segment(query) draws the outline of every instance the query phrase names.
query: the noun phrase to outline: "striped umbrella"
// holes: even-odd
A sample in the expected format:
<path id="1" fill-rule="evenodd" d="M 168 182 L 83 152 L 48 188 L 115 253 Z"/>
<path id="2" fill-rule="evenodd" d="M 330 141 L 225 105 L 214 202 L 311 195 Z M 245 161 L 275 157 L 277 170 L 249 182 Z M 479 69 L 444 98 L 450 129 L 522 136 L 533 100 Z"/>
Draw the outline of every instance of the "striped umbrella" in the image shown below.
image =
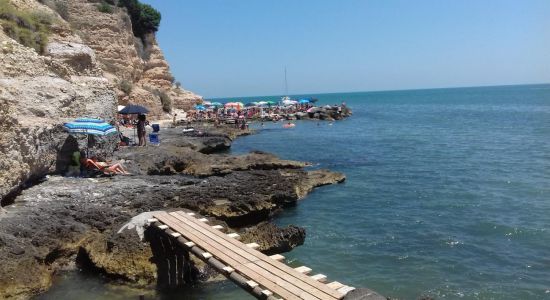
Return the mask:
<path id="1" fill-rule="evenodd" d="M 86 134 L 88 141 L 89 146 L 89 135 L 105 136 L 110 135 L 118 133 L 117 132 L 116 128 L 100 119 L 86 118 L 79 118 L 72 122 L 64 123 L 63 127 L 71 134 Z M 88 146 L 86 152 L 88 157 Z"/>
<path id="2" fill-rule="evenodd" d="M 104 136 L 114 134 L 118 133 L 117 132 L 116 128 L 100 119 L 84 118 L 79 118 L 72 122 L 64 123 L 64 127 L 69 133 L 76 134 L 82 134 Z"/>

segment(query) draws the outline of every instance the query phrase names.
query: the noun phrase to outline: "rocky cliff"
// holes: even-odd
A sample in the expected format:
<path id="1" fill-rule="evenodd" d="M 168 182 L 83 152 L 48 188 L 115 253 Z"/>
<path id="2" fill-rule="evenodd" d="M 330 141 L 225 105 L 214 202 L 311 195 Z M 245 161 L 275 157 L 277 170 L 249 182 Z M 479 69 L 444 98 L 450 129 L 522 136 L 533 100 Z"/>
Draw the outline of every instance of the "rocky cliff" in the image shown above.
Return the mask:
<path id="1" fill-rule="evenodd" d="M 99 117 L 110 121 L 115 116 L 117 104 L 135 103 L 147 105 L 151 110 L 151 117 L 161 117 L 173 108 L 187 108 L 201 97 L 173 85 L 173 77 L 153 34 L 148 34 L 142 38 L 134 38 L 130 19 L 125 8 L 109 6 L 111 12 L 100 12 L 98 1 L 78 0 L 0 0 L 0 198 L 4 205 L 9 199 L 9 194 L 15 192 L 24 184 L 50 172 L 60 171 L 62 155 L 85 141 L 64 134 L 61 126 L 63 122 L 81 116 Z"/>

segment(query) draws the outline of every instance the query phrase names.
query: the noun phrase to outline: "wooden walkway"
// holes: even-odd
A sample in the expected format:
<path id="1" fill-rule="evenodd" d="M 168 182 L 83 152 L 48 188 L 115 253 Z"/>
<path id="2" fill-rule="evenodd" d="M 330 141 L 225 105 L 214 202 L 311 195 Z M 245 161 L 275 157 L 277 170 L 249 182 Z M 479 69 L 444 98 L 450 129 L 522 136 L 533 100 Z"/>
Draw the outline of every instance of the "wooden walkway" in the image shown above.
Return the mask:
<path id="1" fill-rule="evenodd" d="M 211 226 L 207 224 L 208 220 L 204 218 L 196 218 L 194 213 L 188 213 L 180 211 L 170 213 L 164 212 L 155 213 L 149 222 L 173 238 L 201 259 L 212 266 L 239 285 L 258 298 L 270 299 L 342 299 L 353 287 L 346 286 L 336 281 L 326 284 L 326 276 L 319 274 L 312 276 L 307 275 L 312 269 L 305 267 L 292 268 L 283 263 L 284 257 L 279 254 L 268 256 L 254 249 L 258 247 L 256 243 L 245 244 L 237 240 L 238 233 L 226 234 L 221 231 L 222 226 Z"/>

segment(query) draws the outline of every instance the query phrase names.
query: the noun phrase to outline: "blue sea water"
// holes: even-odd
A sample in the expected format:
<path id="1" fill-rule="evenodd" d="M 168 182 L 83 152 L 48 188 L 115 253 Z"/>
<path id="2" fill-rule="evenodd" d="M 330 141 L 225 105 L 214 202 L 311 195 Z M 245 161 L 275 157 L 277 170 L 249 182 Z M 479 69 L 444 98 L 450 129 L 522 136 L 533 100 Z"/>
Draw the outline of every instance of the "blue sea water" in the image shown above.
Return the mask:
<path id="1" fill-rule="evenodd" d="M 335 280 L 357 287 L 368 287 L 390 297 L 412 299 L 428 296 L 439 299 L 550 299 L 550 85 L 512 86 L 313 95 L 323 104 L 347 103 L 354 111 L 352 118 L 335 122 L 297 121 L 294 129 L 283 129 L 280 123 L 256 124 L 258 134 L 239 138 L 234 142 L 231 152 L 237 154 L 258 150 L 271 152 L 283 158 L 313 162 L 315 168 L 326 168 L 347 174 L 346 183 L 318 188 L 295 207 L 282 212 L 274 221 L 280 225 L 295 224 L 306 228 L 307 236 L 305 244 L 284 255 L 292 265 L 308 265 L 317 273 L 322 273 Z M 187 299 L 252 299 L 228 281 L 190 289 Z M 240 100 L 247 101 L 277 98 L 261 97 Z M 156 297 L 175 299 L 174 294 Z"/>

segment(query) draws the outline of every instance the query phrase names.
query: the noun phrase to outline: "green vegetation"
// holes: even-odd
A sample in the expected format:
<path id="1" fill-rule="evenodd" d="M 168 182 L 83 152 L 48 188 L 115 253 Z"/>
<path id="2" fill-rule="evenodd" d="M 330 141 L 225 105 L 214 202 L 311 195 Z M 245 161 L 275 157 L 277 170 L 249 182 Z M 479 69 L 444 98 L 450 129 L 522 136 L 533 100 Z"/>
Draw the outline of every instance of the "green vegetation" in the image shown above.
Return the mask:
<path id="1" fill-rule="evenodd" d="M 160 97 L 161 102 L 163 111 L 168 113 L 171 112 L 172 106 L 172 100 L 166 92 L 160 90 L 156 90 L 156 94 Z"/>
<path id="2" fill-rule="evenodd" d="M 6 34 L 21 44 L 28 47 L 33 48 L 39 53 L 43 53 L 47 44 L 48 38 L 53 20 L 51 15 L 39 12 L 31 12 L 18 10 L 7 0 L 0 0 L 0 24 L 2 24 L 3 29 Z"/>
<path id="3" fill-rule="evenodd" d="M 119 0 L 118 6 L 122 7 L 126 7 L 130 16 L 132 23 L 133 34 L 137 37 L 143 38 L 145 34 L 154 32 L 158 31 L 159 25 L 160 25 L 161 15 L 158 11 L 149 5 L 140 3 L 138 0 Z"/>
<path id="4" fill-rule="evenodd" d="M 129 95 L 131 93 L 133 86 L 133 85 L 130 81 L 124 80 L 122 80 L 119 84 L 120 91 L 121 89 L 125 94 Z"/>
<path id="5" fill-rule="evenodd" d="M 104 1 L 97 5 L 98 11 L 103 12 L 101 13 L 106 13 L 110 14 L 114 12 L 114 10 L 113 6 L 105 1 Z"/>
<path id="6" fill-rule="evenodd" d="M 68 8 L 66 3 L 59 0 L 39 0 L 37 1 L 49 7 L 53 10 L 57 12 L 63 19 L 68 21 L 69 19 L 69 13 Z"/>

